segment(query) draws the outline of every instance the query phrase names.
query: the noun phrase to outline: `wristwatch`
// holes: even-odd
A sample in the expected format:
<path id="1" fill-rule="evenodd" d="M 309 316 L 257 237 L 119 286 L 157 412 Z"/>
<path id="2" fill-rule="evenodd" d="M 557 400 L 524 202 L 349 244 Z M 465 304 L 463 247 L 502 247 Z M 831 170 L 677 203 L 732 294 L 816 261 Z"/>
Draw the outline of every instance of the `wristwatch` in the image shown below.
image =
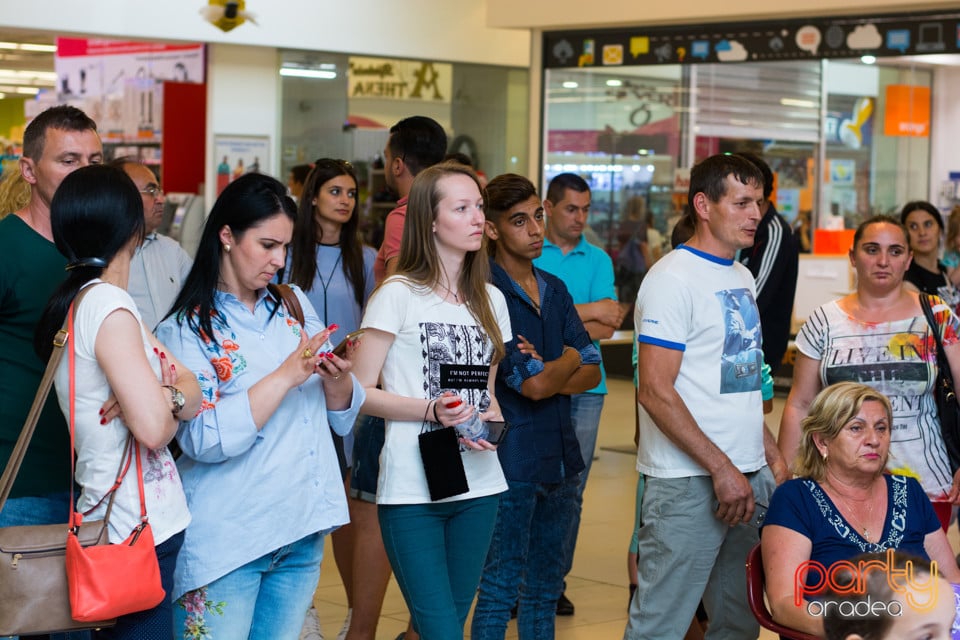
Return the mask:
<path id="1" fill-rule="evenodd" d="M 171 399 L 173 406 L 172 413 L 175 417 L 179 416 L 180 411 L 182 410 L 185 404 L 185 397 L 179 389 L 171 385 L 162 385 L 165 388 L 171 391 Z"/>

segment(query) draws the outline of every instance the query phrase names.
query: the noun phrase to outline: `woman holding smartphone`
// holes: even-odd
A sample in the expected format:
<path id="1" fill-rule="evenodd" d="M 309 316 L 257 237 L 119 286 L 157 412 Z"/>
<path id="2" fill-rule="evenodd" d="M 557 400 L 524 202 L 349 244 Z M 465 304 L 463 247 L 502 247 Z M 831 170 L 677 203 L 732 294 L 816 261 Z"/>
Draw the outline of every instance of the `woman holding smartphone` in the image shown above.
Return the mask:
<path id="1" fill-rule="evenodd" d="M 192 640 L 201 638 L 297 640 L 319 576 L 325 535 L 348 521 L 346 502 L 336 463 L 330 428 L 341 434 L 350 431 L 365 393 L 350 373 L 351 363 L 331 354 L 328 339 L 333 330 L 323 325 L 303 293 L 293 286 L 304 313 L 303 325 L 265 288 L 283 266 L 294 228 L 295 206 L 280 182 L 268 176 L 250 173 L 230 183 L 219 196 L 204 227 L 196 260 L 169 316 L 157 327 L 157 333 L 197 376 L 204 400 L 198 414 L 185 417 L 176 435 L 183 452 L 179 466 L 193 521 L 187 531 L 174 578 L 176 636 Z"/>
<path id="2" fill-rule="evenodd" d="M 362 411 L 386 419 L 386 432 L 377 491 L 378 513 L 386 551 L 413 619 L 413 624 L 423 640 L 460 639 L 491 539 L 498 506 L 498 495 L 507 488 L 494 446 L 485 440 L 453 439 L 452 450 L 444 449 L 441 462 L 460 469 L 458 478 L 467 482 L 448 497 L 432 501 L 422 454 L 435 431 L 466 423 L 477 413 L 482 420 L 503 420 L 493 392 L 496 369 L 511 333 L 504 295 L 488 282 L 489 265 L 483 247 L 485 220 L 480 185 L 470 167 L 444 162 L 418 173 L 411 189 L 397 269 L 372 295 L 361 325 L 366 331 L 356 357 L 356 372 L 368 395 Z"/>
<path id="3" fill-rule="evenodd" d="M 315 162 L 303 185 L 287 265 L 288 281 L 299 286 L 304 292 L 325 326 L 338 325 L 338 336 L 351 336 L 359 327 L 364 307 L 374 287 L 374 264 L 377 251 L 363 244 L 359 235 L 358 184 L 353 166 L 347 161 L 324 158 Z M 348 524 L 335 531 L 331 536 L 337 567 L 347 595 L 348 613 L 344 628 L 349 628 L 352 609 L 352 560 L 354 551 L 353 526 Z M 350 468 L 352 463 L 354 435 L 352 431 L 344 436 L 333 435 L 345 491 L 349 494 Z M 311 608 L 304 624 L 305 640 L 321 636 L 315 609 Z"/>

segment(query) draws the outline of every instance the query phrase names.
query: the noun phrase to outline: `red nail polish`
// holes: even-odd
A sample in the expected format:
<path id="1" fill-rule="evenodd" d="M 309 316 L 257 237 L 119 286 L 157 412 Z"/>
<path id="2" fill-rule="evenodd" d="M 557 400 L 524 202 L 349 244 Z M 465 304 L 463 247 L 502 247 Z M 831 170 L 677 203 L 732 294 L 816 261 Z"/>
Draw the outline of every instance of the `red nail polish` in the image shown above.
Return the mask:
<path id="1" fill-rule="evenodd" d="M 105 418 L 101 418 L 100 423 L 101 425 L 105 425 L 106 424 L 106 420 Z"/>
<path id="2" fill-rule="evenodd" d="M 174 372 L 175 372 L 175 365 L 171 364 L 171 371 Z"/>
<path id="3" fill-rule="evenodd" d="M 102 408 L 99 411 L 99 415 L 101 415 L 102 416 L 104 412 Z"/>
<path id="4" fill-rule="evenodd" d="M 447 405 L 450 408 L 454 408 L 458 407 L 462 404 L 462 400 L 458 399 L 456 401 Z"/>
<path id="5" fill-rule="evenodd" d="M 159 354 L 159 350 L 156 348 L 153 349 L 153 350 L 155 354 Z"/>
<path id="6" fill-rule="evenodd" d="M 334 323 L 330 325 L 329 325 L 327 329 L 331 332 L 334 332 L 339 329 L 339 325 L 338 325 Z"/>
<path id="7" fill-rule="evenodd" d="M 166 358 L 166 356 L 164 352 L 161 352 L 160 354 L 160 358 L 165 360 Z"/>

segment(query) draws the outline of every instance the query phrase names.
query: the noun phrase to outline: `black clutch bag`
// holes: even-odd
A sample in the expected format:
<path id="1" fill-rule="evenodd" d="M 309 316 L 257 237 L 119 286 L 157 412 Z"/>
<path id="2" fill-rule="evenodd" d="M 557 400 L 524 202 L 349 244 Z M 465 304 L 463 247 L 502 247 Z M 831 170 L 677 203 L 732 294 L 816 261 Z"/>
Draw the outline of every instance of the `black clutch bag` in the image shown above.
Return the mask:
<path id="1" fill-rule="evenodd" d="M 436 501 L 465 493 L 469 490 L 456 430 L 450 427 L 421 432 L 419 436 L 419 447 L 431 500 Z"/>

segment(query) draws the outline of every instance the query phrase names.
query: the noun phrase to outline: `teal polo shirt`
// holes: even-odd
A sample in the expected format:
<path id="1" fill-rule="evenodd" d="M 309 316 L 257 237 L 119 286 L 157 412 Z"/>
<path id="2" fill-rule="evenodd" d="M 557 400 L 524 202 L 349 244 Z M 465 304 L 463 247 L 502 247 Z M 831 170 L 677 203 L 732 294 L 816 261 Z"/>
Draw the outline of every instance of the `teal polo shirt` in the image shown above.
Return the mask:
<path id="1" fill-rule="evenodd" d="M 606 299 L 617 299 L 612 261 L 608 254 L 600 248 L 590 244 L 582 234 L 579 243 L 565 255 L 560 248 L 545 237 L 542 255 L 533 261 L 535 266 L 560 278 L 566 286 L 575 304 L 583 304 Z M 586 393 L 607 394 L 605 371 L 601 361 L 601 380 L 598 386 Z M 599 341 L 593 341 L 595 347 L 600 351 Z"/>

